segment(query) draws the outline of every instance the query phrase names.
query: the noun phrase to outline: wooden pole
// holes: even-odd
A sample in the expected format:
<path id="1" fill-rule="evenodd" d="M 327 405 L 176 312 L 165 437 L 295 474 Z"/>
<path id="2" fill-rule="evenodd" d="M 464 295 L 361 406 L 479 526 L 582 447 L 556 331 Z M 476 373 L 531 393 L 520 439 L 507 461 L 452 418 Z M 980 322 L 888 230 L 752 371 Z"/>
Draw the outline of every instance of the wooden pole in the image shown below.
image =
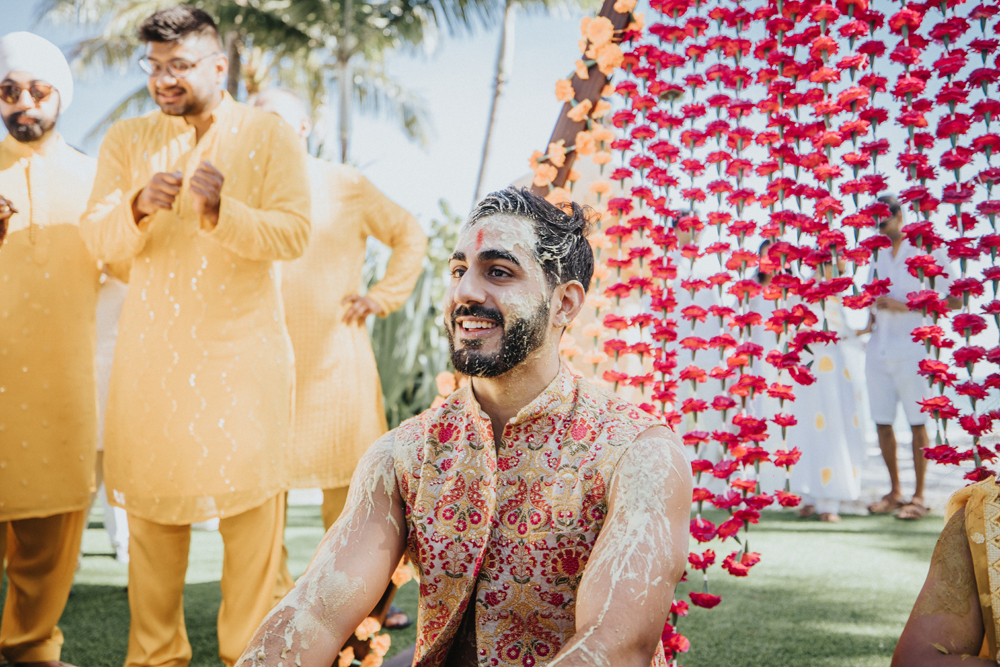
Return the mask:
<path id="1" fill-rule="evenodd" d="M 571 80 L 576 102 L 588 100 L 595 106 L 601 97 L 601 92 L 608 81 L 608 77 L 601 73 L 595 64 L 588 69 L 588 79 L 581 79 L 575 74 Z M 566 147 L 574 146 L 576 134 L 587 127 L 586 121 L 580 122 L 573 121 L 566 115 L 573 107 L 567 102 L 562 109 L 549 142 L 553 143 L 563 140 Z M 619 42 L 621 31 L 627 27 L 631 14 L 614 11 L 615 0 L 605 0 L 598 16 L 608 18 L 613 25 L 616 33 L 615 42 Z M 567 153 L 564 165 L 558 169 L 558 174 L 552 183 L 552 187 L 564 187 L 566 178 L 576 158 L 576 151 Z M 532 185 L 532 192 L 541 196 L 547 195 L 549 191 L 548 187 L 539 187 Z"/>

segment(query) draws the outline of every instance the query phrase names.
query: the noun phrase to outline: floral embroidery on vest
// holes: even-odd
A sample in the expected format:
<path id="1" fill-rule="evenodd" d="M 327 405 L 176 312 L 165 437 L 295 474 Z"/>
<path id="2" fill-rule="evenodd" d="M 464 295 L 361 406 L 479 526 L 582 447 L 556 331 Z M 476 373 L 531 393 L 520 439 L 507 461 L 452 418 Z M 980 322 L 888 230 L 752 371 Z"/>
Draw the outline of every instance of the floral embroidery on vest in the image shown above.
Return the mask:
<path id="1" fill-rule="evenodd" d="M 658 422 L 636 407 L 579 378 L 564 366 L 555 380 L 505 427 L 500 451 L 494 447 L 492 426 L 468 387 L 455 392 L 443 405 L 405 422 L 396 430 L 396 468 L 406 512 L 408 553 L 421 574 L 416 663 L 423 667 L 443 666 L 468 604 L 475 604 L 475 623 L 479 666 L 530 667 L 548 662 L 575 633 L 576 593 L 606 514 L 610 484 L 617 462 L 638 435 Z M 652 664 L 667 665 L 660 650 Z"/>

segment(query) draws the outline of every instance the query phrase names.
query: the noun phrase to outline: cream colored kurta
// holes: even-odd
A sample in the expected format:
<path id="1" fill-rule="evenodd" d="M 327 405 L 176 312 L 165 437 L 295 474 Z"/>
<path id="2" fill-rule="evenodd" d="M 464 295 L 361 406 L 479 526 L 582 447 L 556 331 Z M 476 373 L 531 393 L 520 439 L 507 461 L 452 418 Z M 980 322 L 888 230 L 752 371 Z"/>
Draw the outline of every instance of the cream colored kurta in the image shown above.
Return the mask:
<path id="1" fill-rule="evenodd" d="M 101 148 L 95 185 L 80 231 L 91 250 L 107 261 L 134 260 L 116 346 L 105 421 L 105 472 L 109 498 L 132 514 L 156 523 L 181 525 L 217 517 L 227 517 L 258 506 L 288 486 L 283 452 L 290 439 L 293 379 L 291 350 L 273 261 L 300 257 L 309 239 L 309 194 L 305 155 L 291 128 L 274 116 L 237 103 L 227 95 L 215 111 L 212 128 L 197 142 L 193 126 L 157 111 L 139 118 L 120 121 L 110 128 Z M 218 226 L 210 232 L 201 231 L 187 185 L 201 160 L 208 160 L 225 176 Z M 172 210 L 159 212 L 136 226 L 130 203 L 156 172 L 183 171 L 184 184 Z"/>
<path id="2" fill-rule="evenodd" d="M 346 487 L 362 454 L 387 428 L 375 359 L 365 325 L 345 325 L 341 320 L 348 307 L 341 303 L 345 297 L 360 293 L 367 237 L 372 236 L 393 249 L 385 276 L 367 293 L 387 314 L 399 308 L 409 296 L 420 272 L 427 239 L 414 217 L 386 197 L 353 168 L 312 158 L 308 159 L 312 194 L 312 233 L 310 245 L 301 258 L 282 266 L 282 289 L 288 326 L 296 359 L 296 398 L 294 446 L 289 461 L 292 488 L 329 488 Z"/>
<path id="3" fill-rule="evenodd" d="M 19 211 L 10 218 L 9 232 L 0 255 L 0 522 L 47 516 L 87 508 L 93 483 L 97 419 L 94 367 L 95 341 L 95 314 L 100 272 L 97 263 L 80 238 L 78 223 L 93 181 L 94 161 L 66 145 L 62 138 L 52 133 L 39 143 L 23 144 L 8 135 L 0 144 L 0 192 Z"/>

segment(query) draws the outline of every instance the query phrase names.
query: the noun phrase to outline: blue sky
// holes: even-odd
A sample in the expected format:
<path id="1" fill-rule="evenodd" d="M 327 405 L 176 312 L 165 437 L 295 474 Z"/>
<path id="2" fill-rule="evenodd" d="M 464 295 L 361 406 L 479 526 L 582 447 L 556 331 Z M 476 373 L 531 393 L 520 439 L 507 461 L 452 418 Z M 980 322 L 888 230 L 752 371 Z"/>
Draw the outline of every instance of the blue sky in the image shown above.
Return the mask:
<path id="1" fill-rule="evenodd" d="M 470 37 L 444 38 L 431 55 L 398 53 L 388 63 L 389 74 L 424 98 L 434 128 L 427 147 L 411 144 L 391 121 L 356 115 L 353 126 L 351 159 L 376 186 L 420 218 L 424 224 L 438 213 L 438 199 L 446 199 L 460 215 L 468 211 L 473 197 L 494 76 L 499 30 L 480 30 Z M 514 64 L 500 109 L 490 164 L 486 176 L 486 191 L 503 187 L 528 172 L 528 157 L 534 149 L 544 149 L 561 107 L 554 97 L 554 82 L 571 71 L 576 57 L 580 14 L 565 13 L 558 17 L 519 13 L 517 17 Z M 96 157 L 98 144 L 83 141 L 90 129 L 145 78 L 135 65 L 128 73 L 96 73 L 76 82 L 75 102 L 60 121 L 60 130 L 69 142 Z M 94 30 L 35 22 L 38 0 L 5 6 L 3 31 L 32 30 L 67 50 L 76 41 L 89 35 Z"/>

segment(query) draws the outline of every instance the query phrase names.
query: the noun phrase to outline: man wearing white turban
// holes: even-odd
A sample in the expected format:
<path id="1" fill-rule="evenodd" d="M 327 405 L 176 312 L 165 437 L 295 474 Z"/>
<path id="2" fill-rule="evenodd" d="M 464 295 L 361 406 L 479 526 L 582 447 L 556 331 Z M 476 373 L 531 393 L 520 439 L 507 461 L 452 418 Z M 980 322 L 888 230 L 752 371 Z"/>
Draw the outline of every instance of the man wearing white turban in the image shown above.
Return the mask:
<path id="1" fill-rule="evenodd" d="M 73 84 L 67 62 L 56 46 L 32 33 L 19 32 L 0 37 L 0 114 L 9 133 L 0 144 L 0 217 L 5 219 L 9 230 L 0 255 L 0 562 L 5 556 L 8 585 L 0 628 L 0 657 L 16 667 L 58 666 L 64 637 L 56 624 L 68 600 L 93 485 L 97 423 L 94 365 L 95 351 L 95 310 L 101 271 L 79 235 L 78 221 L 85 209 L 95 170 L 95 161 L 70 148 L 54 129 L 59 116 L 72 102 Z"/>

